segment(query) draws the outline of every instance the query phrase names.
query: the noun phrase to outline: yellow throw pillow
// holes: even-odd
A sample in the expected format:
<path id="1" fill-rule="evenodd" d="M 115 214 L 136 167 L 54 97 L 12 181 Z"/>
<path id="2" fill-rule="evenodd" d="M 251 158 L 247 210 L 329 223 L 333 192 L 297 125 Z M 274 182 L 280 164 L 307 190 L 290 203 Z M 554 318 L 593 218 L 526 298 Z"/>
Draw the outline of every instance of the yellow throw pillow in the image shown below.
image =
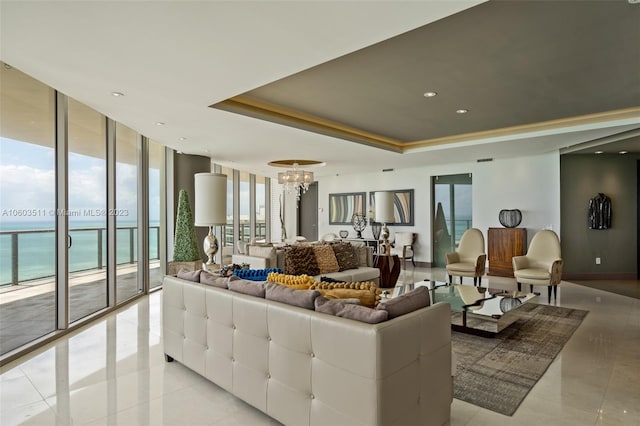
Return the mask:
<path id="1" fill-rule="evenodd" d="M 363 282 L 335 283 L 315 282 L 309 289 L 314 290 L 318 290 L 322 296 L 331 299 L 340 299 L 355 298 L 359 299 L 362 306 L 373 308 L 380 302 L 381 289 L 374 282 Z"/>
<path id="2" fill-rule="evenodd" d="M 279 273 L 272 272 L 267 275 L 267 281 L 272 282 L 292 288 L 301 290 L 305 290 L 309 289 L 311 285 L 315 284 L 313 277 L 306 275 L 291 275 Z"/>

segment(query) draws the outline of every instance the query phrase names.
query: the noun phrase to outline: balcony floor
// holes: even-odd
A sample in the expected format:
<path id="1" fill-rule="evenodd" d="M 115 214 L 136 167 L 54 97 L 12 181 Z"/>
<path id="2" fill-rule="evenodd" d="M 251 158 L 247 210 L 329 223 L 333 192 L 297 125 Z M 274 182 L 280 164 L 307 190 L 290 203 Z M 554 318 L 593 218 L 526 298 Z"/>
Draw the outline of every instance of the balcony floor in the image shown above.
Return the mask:
<path id="1" fill-rule="evenodd" d="M 0 354 L 6 353 L 55 330 L 55 282 L 53 278 L 25 282 L 15 286 L 4 286 L 0 291 Z M 69 289 L 69 314 L 70 322 L 74 322 L 106 307 L 107 303 L 106 270 L 89 270 L 70 274 Z M 138 294 L 137 285 L 137 265 L 126 265 L 118 267 L 116 281 L 118 302 L 124 301 Z M 159 263 L 155 262 L 150 267 L 150 283 L 160 283 L 162 278 L 160 272 Z"/>

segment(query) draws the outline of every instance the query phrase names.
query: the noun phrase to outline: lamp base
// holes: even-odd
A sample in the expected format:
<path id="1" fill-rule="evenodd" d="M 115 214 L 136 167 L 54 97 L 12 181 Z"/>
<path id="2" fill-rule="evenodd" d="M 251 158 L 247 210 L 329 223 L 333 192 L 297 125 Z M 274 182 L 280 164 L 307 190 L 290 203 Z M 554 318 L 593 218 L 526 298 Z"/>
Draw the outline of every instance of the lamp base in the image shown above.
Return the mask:
<path id="1" fill-rule="evenodd" d="M 203 248 L 205 253 L 208 257 L 207 261 L 204 265 L 214 265 L 214 256 L 218 251 L 219 247 L 218 242 L 216 237 L 213 233 L 213 227 L 210 225 L 208 234 L 205 238 L 203 244 Z"/>
<path id="2" fill-rule="evenodd" d="M 383 241 L 382 244 L 382 250 L 383 254 L 390 254 L 390 248 L 391 250 L 389 239 L 390 233 L 386 223 L 384 223 L 380 235 Z"/>

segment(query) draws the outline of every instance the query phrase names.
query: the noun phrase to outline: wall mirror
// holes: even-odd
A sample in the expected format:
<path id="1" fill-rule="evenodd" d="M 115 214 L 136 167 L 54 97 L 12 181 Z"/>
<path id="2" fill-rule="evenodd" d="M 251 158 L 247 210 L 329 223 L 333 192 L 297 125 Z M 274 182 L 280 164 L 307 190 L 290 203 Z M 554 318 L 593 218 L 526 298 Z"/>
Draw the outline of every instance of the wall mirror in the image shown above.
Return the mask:
<path id="1" fill-rule="evenodd" d="M 394 215 L 395 219 L 393 223 L 387 223 L 388 226 L 414 226 L 414 189 L 406 189 L 404 190 L 395 190 L 389 191 L 394 193 Z M 375 191 L 369 193 L 369 204 L 371 212 L 375 212 L 375 199 L 374 195 Z"/>

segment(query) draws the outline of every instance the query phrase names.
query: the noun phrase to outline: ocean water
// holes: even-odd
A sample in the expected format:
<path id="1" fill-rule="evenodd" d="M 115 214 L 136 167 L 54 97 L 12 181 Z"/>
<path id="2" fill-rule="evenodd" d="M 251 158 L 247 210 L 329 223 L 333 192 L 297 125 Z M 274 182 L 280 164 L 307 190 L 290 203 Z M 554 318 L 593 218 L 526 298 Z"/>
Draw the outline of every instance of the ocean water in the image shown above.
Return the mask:
<path id="1" fill-rule="evenodd" d="M 23 281 L 55 276 L 55 235 L 53 222 L 28 222 L 0 222 L 0 231 L 23 231 L 18 234 L 18 280 Z M 69 250 L 69 271 L 74 272 L 99 268 L 101 262 L 102 267 L 106 267 L 106 230 L 103 223 L 82 222 L 74 224 L 70 223 L 70 235 L 72 239 L 72 244 Z M 116 264 L 124 264 L 137 261 L 136 251 L 137 237 L 137 229 L 118 229 L 116 233 Z M 0 234 L 0 285 L 10 284 L 12 280 L 12 234 Z M 149 231 L 150 253 L 150 259 L 158 259 L 158 223 L 152 223 Z M 118 223 L 119 227 L 133 226 L 134 224 Z M 101 238 L 102 251 L 100 252 L 98 244 Z M 132 254 L 131 247 L 132 240 L 134 249 Z"/>

